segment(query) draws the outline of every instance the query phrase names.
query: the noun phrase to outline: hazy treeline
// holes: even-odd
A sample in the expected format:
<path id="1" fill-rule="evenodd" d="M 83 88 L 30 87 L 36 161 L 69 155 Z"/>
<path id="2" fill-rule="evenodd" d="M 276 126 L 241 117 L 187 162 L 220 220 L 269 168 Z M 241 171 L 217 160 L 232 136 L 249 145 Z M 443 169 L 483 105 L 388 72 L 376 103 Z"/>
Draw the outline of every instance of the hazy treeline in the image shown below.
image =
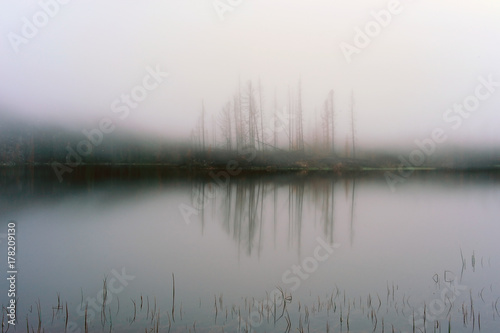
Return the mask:
<path id="1" fill-rule="evenodd" d="M 0 133 L 0 163 L 9 165 L 30 164 L 49 164 L 54 161 L 65 163 L 69 154 L 73 156 L 77 154 L 81 156 L 83 163 L 88 164 L 110 163 L 115 164 L 152 163 L 168 162 L 176 164 L 184 161 L 189 150 L 186 144 L 173 143 L 154 138 L 141 137 L 131 134 L 116 134 L 103 136 L 99 145 L 91 145 L 91 151 L 83 156 L 77 147 L 80 143 L 89 139 L 80 132 L 71 131 L 55 126 L 35 126 L 30 124 L 16 123 L 11 123 L 2 120 L 2 129 Z"/>
<path id="2" fill-rule="evenodd" d="M 163 138 L 127 133 L 101 134 L 100 138 L 86 136 L 85 131 L 71 131 L 54 125 L 36 125 L 31 122 L 0 118 L 0 165 L 50 165 L 56 163 L 69 165 L 76 160 L 85 165 L 162 165 L 192 169 L 224 168 L 229 161 L 238 161 L 238 166 L 252 170 L 315 169 L 339 171 L 351 171 L 369 168 L 408 166 L 409 153 L 416 147 L 398 151 L 391 149 L 367 150 L 355 144 L 354 101 L 352 96 L 350 116 L 351 134 L 344 148 L 335 140 L 342 136 L 335 132 L 340 128 L 345 131 L 346 127 L 336 126 L 336 115 L 333 90 L 326 94 L 321 112 L 313 122 L 306 125 L 302 103 L 302 87 L 299 79 L 295 89 L 289 88 L 285 102 L 280 105 L 275 93 L 272 103 L 266 103 L 261 84 L 249 82 L 241 86 L 216 116 L 208 117 L 203 102 L 199 120 L 191 134 L 191 140 L 173 142 Z M 423 166 L 455 169 L 478 168 L 500 168 L 500 149 L 484 148 L 467 149 L 463 147 L 449 145 L 436 148 L 432 154 L 419 153 L 425 157 Z M 249 149 L 254 157 L 248 159 Z"/>
<path id="3" fill-rule="evenodd" d="M 321 111 L 313 122 L 304 118 L 304 108 L 302 100 L 302 86 L 300 78 L 295 88 L 289 87 L 286 95 L 279 104 L 276 90 L 270 103 L 264 94 L 260 79 L 257 84 L 251 81 L 239 85 L 237 90 L 233 95 L 223 106 L 217 116 L 209 116 L 202 101 L 200 119 L 191 134 L 191 143 L 200 150 L 212 149 L 216 147 L 228 150 L 240 150 L 244 147 L 251 146 L 261 151 L 278 149 L 292 151 L 308 151 L 333 155 L 336 147 L 335 139 L 335 118 L 334 91 L 332 90 L 327 93 L 323 102 Z M 350 156 L 354 146 L 354 135 L 351 135 L 349 146 L 343 149 L 345 155 Z M 351 106 L 351 116 L 353 111 Z"/>

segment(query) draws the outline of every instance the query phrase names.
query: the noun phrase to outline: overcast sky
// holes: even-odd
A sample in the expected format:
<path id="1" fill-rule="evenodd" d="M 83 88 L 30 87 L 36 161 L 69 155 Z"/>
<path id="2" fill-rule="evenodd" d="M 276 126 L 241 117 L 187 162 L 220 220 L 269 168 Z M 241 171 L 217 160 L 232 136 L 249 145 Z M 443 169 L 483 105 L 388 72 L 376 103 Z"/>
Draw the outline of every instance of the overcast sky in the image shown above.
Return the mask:
<path id="1" fill-rule="evenodd" d="M 500 2 L 493 0 L 344 0 L 253 0 L 73 1 L 54 7 L 54 1 L 5 0 L 0 3 L 0 113 L 19 113 L 27 119 L 48 121 L 77 130 L 94 127 L 102 117 L 111 116 L 119 130 L 132 130 L 161 134 L 168 138 L 187 137 L 197 121 L 203 99 L 209 113 L 216 114 L 236 91 L 240 77 L 242 82 L 260 79 L 265 92 L 264 109 L 271 113 L 275 89 L 281 106 L 285 104 L 288 86 L 296 87 L 299 76 L 302 81 L 304 112 L 308 122 L 312 122 L 329 91 L 335 90 L 336 134 L 340 140 L 349 135 L 350 91 L 354 91 L 357 140 L 364 145 L 409 144 L 414 140 L 429 137 L 434 128 L 442 127 L 452 142 L 500 143 L 500 87 L 483 99 L 469 117 L 450 112 L 448 121 L 443 119 L 447 109 L 475 94 L 480 76 L 500 83 Z M 122 120 L 112 109 L 113 102 L 142 84 L 149 72 L 157 67 L 170 75 L 156 86 L 154 79 L 146 80 L 150 88 L 145 98 Z M 230 10 L 217 12 L 213 4 L 232 6 Z M 367 29 L 370 33 L 368 42 L 356 34 Z M 485 97 L 489 88 L 483 87 L 480 91 Z M 382 24 L 377 22 L 374 13 L 379 13 Z"/>

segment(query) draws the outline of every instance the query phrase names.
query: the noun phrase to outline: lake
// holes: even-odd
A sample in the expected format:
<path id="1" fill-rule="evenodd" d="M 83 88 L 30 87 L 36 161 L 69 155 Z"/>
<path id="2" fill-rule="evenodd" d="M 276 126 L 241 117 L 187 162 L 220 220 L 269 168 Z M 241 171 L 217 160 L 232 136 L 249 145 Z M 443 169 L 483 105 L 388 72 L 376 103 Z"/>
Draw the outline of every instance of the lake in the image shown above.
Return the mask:
<path id="1" fill-rule="evenodd" d="M 330 173 L 265 174 L 216 180 L 200 174 L 177 174 L 167 170 L 134 168 L 105 171 L 82 167 L 60 184 L 47 169 L 1 168 L 0 234 L 2 265 L 7 276 L 7 231 L 9 222 L 16 225 L 16 331 L 44 329 L 48 332 L 284 332 L 425 332 L 497 332 L 500 325 L 499 301 L 500 297 L 500 219 L 500 176 L 496 173 L 417 172 L 391 190 L 383 173 L 338 176 Z M 0 284 L 3 306 L 7 307 L 9 282 L 4 278 Z"/>

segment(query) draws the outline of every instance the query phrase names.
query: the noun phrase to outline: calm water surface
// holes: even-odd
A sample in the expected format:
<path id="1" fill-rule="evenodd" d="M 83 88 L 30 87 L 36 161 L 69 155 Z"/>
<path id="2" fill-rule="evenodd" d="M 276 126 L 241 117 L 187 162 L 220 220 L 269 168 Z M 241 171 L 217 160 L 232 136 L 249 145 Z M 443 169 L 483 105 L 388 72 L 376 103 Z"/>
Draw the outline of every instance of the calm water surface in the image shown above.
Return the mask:
<path id="1" fill-rule="evenodd" d="M 52 182 L 46 174 L 27 170 L 2 170 L 1 211 L 1 257 L 6 258 L 6 225 L 11 219 L 17 222 L 17 331 L 25 331 L 27 324 L 36 331 L 40 321 L 46 332 L 65 332 L 66 305 L 68 312 L 67 332 L 85 332 L 85 307 L 89 331 L 138 332 L 148 331 L 175 332 L 281 332 L 302 330 L 312 332 L 392 332 L 447 331 L 450 324 L 452 332 L 498 332 L 500 327 L 500 250 L 500 184 L 498 176 L 489 174 L 415 174 L 392 192 L 382 175 L 367 177 L 334 177 L 327 175 L 284 175 L 249 177 L 218 183 L 203 177 L 170 177 L 162 173 L 126 174 L 100 179 L 91 173 L 81 176 L 77 182 Z M 3 307 L 7 304 L 7 280 L 0 282 Z M 175 278 L 175 301 L 172 293 Z M 2 270 L 7 271 L 5 258 Z M 104 293 L 107 305 L 102 306 Z"/>

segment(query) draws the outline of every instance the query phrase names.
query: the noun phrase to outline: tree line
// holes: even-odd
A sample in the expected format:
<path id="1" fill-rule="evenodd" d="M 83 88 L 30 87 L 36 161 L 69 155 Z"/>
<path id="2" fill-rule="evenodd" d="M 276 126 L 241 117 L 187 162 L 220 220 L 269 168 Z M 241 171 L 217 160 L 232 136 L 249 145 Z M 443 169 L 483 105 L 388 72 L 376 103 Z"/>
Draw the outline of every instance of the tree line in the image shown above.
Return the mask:
<path id="1" fill-rule="evenodd" d="M 243 86 L 240 82 L 236 91 L 215 116 L 208 117 L 203 100 L 201 104 L 201 112 L 195 128 L 191 132 L 191 142 L 194 147 L 204 151 L 216 148 L 228 150 L 238 150 L 250 146 L 262 151 L 271 150 L 285 150 L 298 152 L 313 151 L 334 154 L 337 147 L 335 140 L 336 119 L 335 114 L 334 91 L 330 90 L 325 97 L 319 117 L 315 119 L 307 134 L 306 130 L 302 92 L 302 83 L 300 78 L 295 87 L 288 87 L 286 95 L 280 106 L 275 89 L 272 103 L 265 103 L 265 98 L 260 80 L 256 84 L 249 79 Z M 352 134 L 351 139 L 351 151 L 354 147 L 354 121 L 353 110 L 354 100 L 352 97 L 351 108 Z"/>

